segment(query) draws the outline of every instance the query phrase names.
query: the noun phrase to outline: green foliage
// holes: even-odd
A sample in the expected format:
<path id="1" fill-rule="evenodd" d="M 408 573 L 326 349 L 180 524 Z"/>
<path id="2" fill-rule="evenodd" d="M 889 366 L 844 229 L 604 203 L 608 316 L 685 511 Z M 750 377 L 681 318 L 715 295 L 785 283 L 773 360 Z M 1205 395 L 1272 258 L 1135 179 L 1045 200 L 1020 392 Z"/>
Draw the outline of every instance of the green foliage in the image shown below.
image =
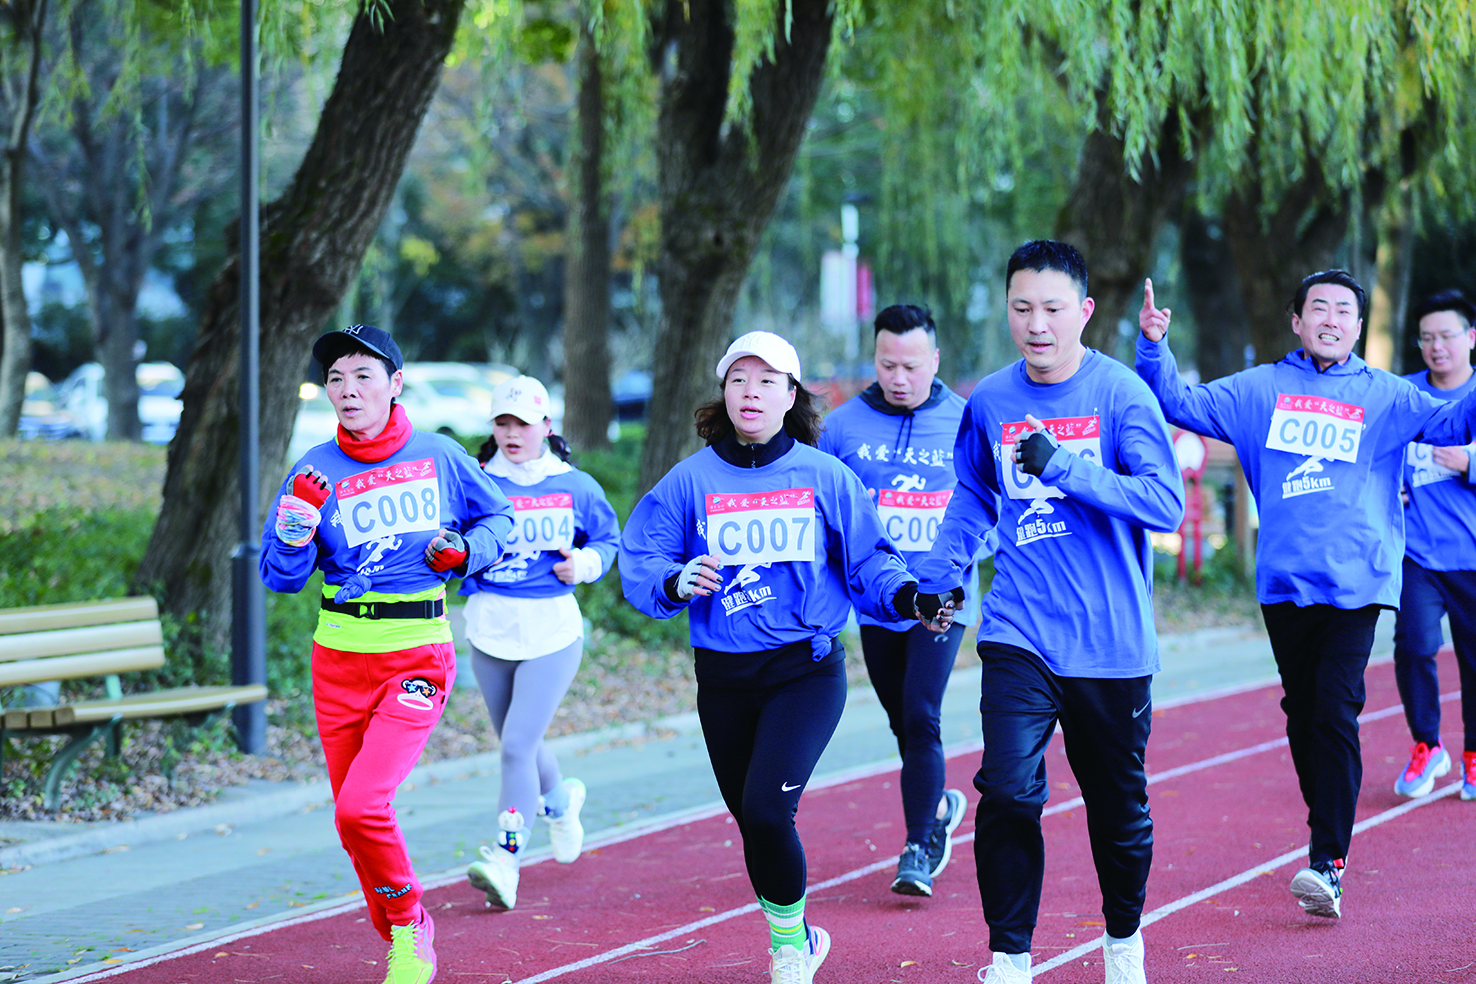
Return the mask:
<path id="1" fill-rule="evenodd" d="M 127 596 L 128 584 L 142 557 L 155 516 L 152 510 L 103 510 L 89 513 L 77 508 L 62 508 L 36 516 L 32 523 L 0 535 L 0 608 L 80 601 Z"/>

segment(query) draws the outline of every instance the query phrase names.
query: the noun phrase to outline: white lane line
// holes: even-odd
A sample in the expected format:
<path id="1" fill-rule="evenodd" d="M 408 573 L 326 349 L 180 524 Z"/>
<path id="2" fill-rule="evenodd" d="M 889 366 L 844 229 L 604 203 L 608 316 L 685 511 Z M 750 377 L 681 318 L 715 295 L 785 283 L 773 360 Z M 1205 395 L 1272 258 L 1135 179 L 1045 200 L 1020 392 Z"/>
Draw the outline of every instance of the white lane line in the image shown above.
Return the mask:
<path id="1" fill-rule="evenodd" d="M 1269 860 L 1213 885 L 1166 904 L 1142 916 L 1141 925 L 1147 926 L 1183 909 L 1253 880 L 1288 864 L 1306 857 L 1306 848 L 1299 848 Z M 1423 797 L 1406 802 L 1355 824 L 1352 833 L 1358 834 L 1457 792 L 1463 785 L 1458 781 Z M 1105 935 L 1081 945 L 1032 968 L 1033 974 L 1037 975 L 1101 949 Z"/>

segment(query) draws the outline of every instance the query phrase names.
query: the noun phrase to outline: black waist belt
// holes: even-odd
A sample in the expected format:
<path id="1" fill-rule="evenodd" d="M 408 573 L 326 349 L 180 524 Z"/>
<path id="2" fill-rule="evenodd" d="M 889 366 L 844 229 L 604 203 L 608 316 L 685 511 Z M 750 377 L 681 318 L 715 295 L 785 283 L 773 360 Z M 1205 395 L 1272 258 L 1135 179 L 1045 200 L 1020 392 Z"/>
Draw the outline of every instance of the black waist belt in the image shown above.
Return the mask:
<path id="1" fill-rule="evenodd" d="M 321 602 L 321 609 L 364 619 L 424 619 L 441 617 L 444 613 L 444 600 L 438 600 L 389 602 L 379 601 L 337 603 L 325 597 Z"/>

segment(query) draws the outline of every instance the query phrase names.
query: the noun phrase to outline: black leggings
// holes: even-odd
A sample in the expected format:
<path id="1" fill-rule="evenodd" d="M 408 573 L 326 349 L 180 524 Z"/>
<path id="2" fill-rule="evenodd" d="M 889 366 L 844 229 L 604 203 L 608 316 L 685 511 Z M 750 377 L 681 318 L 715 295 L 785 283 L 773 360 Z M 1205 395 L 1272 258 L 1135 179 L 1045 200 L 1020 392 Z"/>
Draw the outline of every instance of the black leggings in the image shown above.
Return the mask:
<path id="1" fill-rule="evenodd" d="M 725 804 L 733 815 L 743 839 L 745 861 L 753 888 L 761 898 L 779 905 L 790 905 L 804 897 L 807 877 L 804 851 L 793 822 L 802 790 L 838 724 L 846 697 L 844 660 L 834 660 L 805 675 L 768 688 L 753 690 L 699 685 L 697 707 L 712 767 Z"/>

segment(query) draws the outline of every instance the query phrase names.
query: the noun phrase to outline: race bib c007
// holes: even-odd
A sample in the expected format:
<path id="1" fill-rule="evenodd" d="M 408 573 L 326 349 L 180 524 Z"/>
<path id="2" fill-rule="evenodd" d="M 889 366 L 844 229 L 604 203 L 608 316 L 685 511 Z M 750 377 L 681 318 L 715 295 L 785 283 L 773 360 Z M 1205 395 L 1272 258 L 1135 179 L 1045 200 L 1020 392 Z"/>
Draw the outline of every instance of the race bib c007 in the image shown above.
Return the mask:
<path id="1" fill-rule="evenodd" d="M 705 495 L 707 553 L 720 557 L 725 564 L 759 564 L 780 561 L 813 561 L 815 557 L 816 515 L 812 487 L 757 493 L 709 494 Z"/>
<path id="2" fill-rule="evenodd" d="M 1001 461 L 1007 495 L 1013 499 L 1064 498 L 1064 493 L 1023 471 L 1013 459 L 1016 443 L 1027 438 L 1032 431 L 1024 421 L 1004 423 L 1001 446 Z M 1080 417 L 1043 419 L 1042 423 L 1054 436 L 1062 448 L 1083 458 L 1101 464 L 1100 416 Z"/>
<path id="3" fill-rule="evenodd" d="M 572 493 L 551 493 L 540 496 L 508 496 L 515 510 L 514 526 L 508 537 L 505 551 L 511 553 L 524 553 L 532 551 L 556 551 L 572 548 L 575 526 Z"/>
<path id="4" fill-rule="evenodd" d="M 1356 462 L 1365 420 L 1365 408 L 1321 397 L 1279 394 L 1265 445 L 1269 449 L 1324 459 Z"/>
<path id="5" fill-rule="evenodd" d="M 927 551 L 933 546 L 948 502 L 953 494 L 951 490 L 932 492 L 904 492 L 893 490 L 880 490 L 877 499 L 877 508 L 886 533 L 898 550 L 912 552 Z"/>
<path id="6" fill-rule="evenodd" d="M 437 531 L 442 525 L 442 506 L 434 459 L 429 458 L 372 469 L 340 480 L 334 484 L 347 545 L 353 547 L 378 538 L 414 532 Z"/>

